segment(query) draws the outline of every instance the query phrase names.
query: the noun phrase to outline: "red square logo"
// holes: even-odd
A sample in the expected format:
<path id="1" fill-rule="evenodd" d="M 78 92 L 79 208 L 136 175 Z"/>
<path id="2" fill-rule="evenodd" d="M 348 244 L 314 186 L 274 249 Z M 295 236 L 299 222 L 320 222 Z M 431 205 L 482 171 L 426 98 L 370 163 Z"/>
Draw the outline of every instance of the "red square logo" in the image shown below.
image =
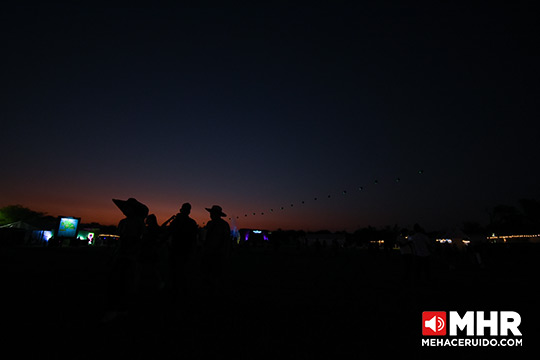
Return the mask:
<path id="1" fill-rule="evenodd" d="M 425 336 L 446 336 L 446 311 L 427 311 L 422 313 L 422 334 Z"/>

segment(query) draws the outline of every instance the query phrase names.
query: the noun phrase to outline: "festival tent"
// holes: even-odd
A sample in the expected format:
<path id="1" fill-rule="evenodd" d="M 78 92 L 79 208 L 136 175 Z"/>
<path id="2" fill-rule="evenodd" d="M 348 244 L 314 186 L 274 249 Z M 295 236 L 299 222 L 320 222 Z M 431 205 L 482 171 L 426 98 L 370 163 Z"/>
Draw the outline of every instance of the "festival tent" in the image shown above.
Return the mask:
<path id="1" fill-rule="evenodd" d="M 12 228 L 21 229 L 29 231 L 32 231 L 38 229 L 33 226 L 25 222 L 21 221 L 17 221 L 12 223 L 1 226 L 0 227 L 1 228 Z"/>
<path id="2" fill-rule="evenodd" d="M 53 233 L 54 224 L 49 221 L 41 221 L 41 224 L 32 224 L 22 221 L 18 221 L 6 225 L 0 226 L 0 241 L 4 245 L 14 245 L 41 244 L 48 241 L 52 237 Z"/>
<path id="3" fill-rule="evenodd" d="M 31 239 L 33 230 L 34 231 L 38 229 L 33 226 L 23 221 L 19 221 L 0 226 L 0 243 L 3 245 L 22 245 L 27 243 Z"/>
<path id="4" fill-rule="evenodd" d="M 316 233 L 309 233 L 306 237 L 306 245 L 312 245 L 318 243 L 324 246 L 330 246 L 335 243 L 342 247 L 345 243 L 346 237 L 344 234 L 338 234 Z"/>
<path id="5" fill-rule="evenodd" d="M 456 249 L 460 251 L 464 251 L 466 246 L 470 241 L 469 236 L 459 229 L 450 229 L 444 233 L 441 239 L 437 239 L 438 242 L 442 242 L 451 243 Z"/>

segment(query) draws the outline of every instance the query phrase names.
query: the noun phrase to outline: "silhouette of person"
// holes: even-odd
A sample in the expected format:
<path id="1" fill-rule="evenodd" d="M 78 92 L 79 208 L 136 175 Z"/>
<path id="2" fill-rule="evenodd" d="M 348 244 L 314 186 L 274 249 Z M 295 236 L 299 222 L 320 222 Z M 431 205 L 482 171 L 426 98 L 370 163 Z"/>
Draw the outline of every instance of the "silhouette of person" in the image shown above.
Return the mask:
<path id="1" fill-rule="evenodd" d="M 428 237 L 423 230 L 418 224 L 414 224 L 414 230 L 415 232 L 411 240 L 413 245 L 413 249 L 415 257 L 417 275 L 420 280 L 424 280 L 426 281 L 430 280 L 431 275 L 430 270 L 430 259 L 431 255 L 430 246 L 430 241 Z"/>
<path id="2" fill-rule="evenodd" d="M 225 262 L 230 254 L 231 248 L 231 234 L 229 224 L 221 218 L 227 216 L 223 212 L 220 206 L 215 205 L 211 208 L 205 208 L 209 211 L 211 220 L 206 224 L 206 238 L 203 245 L 203 250 L 201 262 L 203 279 L 212 292 L 217 290 L 217 283 L 219 279 L 223 274 Z"/>
<path id="3" fill-rule="evenodd" d="M 132 197 L 127 200 L 123 200 L 113 199 L 113 201 L 126 217 L 120 221 L 118 228 L 118 232 L 120 236 L 110 271 L 107 291 L 108 295 L 106 307 L 106 313 L 102 320 L 104 322 L 110 321 L 116 318 L 119 313 L 125 314 L 127 312 L 130 300 L 135 291 L 137 268 L 137 259 L 145 226 L 144 220 L 148 214 L 148 207 Z"/>
<path id="4" fill-rule="evenodd" d="M 185 273 L 186 269 L 186 265 L 192 254 L 197 240 L 198 226 L 194 219 L 189 217 L 191 210 L 191 203 L 184 203 L 180 209 L 180 211 L 174 218 L 169 226 L 170 236 L 170 261 L 171 271 L 172 293 L 176 298 L 180 290 L 185 290 L 186 284 Z"/>
<path id="5" fill-rule="evenodd" d="M 163 280 L 158 268 L 159 255 L 158 252 L 161 245 L 162 231 L 158 224 L 156 216 L 154 214 L 150 214 L 146 219 L 146 227 L 142 238 L 142 242 L 138 259 L 141 266 L 141 271 L 140 288 L 142 292 L 151 292 L 156 290 L 160 290 L 163 286 Z"/>
<path id="6" fill-rule="evenodd" d="M 413 263 L 413 259 L 412 238 L 408 236 L 408 231 L 405 229 L 403 229 L 396 239 L 396 241 L 399 246 L 402 264 L 402 271 L 401 281 L 409 280 Z"/>

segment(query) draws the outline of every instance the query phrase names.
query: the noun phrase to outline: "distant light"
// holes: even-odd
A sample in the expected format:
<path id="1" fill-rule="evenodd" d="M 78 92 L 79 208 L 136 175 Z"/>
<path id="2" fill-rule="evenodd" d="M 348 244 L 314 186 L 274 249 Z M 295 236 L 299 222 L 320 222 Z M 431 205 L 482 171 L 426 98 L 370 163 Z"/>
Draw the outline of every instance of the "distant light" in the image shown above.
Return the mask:
<path id="1" fill-rule="evenodd" d="M 262 233 L 262 231 L 260 230 L 253 230 L 253 233 L 258 234 Z"/>
<path id="2" fill-rule="evenodd" d="M 109 238 L 107 237 L 118 239 L 119 237 L 118 235 L 110 234 L 100 234 L 99 237 L 102 238 Z"/>
<path id="3" fill-rule="evenodd" d="M 47 241 L 48 242 L 53 235 L 52 236 L 52 231 L 48 231 L 46 230 L 42 232 L 44 241 Z"/>
<path id="4" fill-rule="evenodd" d="M 452 243 L 452 239 L 436 239 L 436 242 L 441 243 L 447 243 L 451 244 Z"/>
<path id="5" fill-rule="evenodd" d="M 487 239 L 492 240 L 512 238 L 539 238 L 540 236 L 540 234 L 526 235 L 509 235 L 495 236 L 493 233 L 493 236 L 487 238 Z"/>

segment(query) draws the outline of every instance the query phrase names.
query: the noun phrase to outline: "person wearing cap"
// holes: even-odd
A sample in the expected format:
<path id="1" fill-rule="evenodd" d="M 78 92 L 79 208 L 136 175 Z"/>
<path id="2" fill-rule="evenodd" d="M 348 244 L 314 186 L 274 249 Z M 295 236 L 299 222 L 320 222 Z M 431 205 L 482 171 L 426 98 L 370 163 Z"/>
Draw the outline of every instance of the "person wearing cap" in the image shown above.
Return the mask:
<path id="1" fill-rule="evenodd" d="M 225 261 L 229 254 L 232 246 L 230 228 L 229 224 L 223 219 L 226 215 L 218 204 L 206 209 L 210 214 L 211 219 L 206 226 L 206 238 L 203 245 L 202 264 L 202 268 L 204 280 L 215 292 L 218 280 L 223 274 Z"/>
<path id="2" fill-rule="evenodd" d="M 172 221 L 169 226 L 170 236 L 169 235 L 170 247 L 170 260 L 172 287 L 172 291 L 173 295 L 177 295 L 181 287 L 185 287 L 185 267 L 193 252 L 197 240 L 198 226 L 195 220 L 189 217 L 191 210 L 191 203 L 184 203 L 179 212 Z"/>

